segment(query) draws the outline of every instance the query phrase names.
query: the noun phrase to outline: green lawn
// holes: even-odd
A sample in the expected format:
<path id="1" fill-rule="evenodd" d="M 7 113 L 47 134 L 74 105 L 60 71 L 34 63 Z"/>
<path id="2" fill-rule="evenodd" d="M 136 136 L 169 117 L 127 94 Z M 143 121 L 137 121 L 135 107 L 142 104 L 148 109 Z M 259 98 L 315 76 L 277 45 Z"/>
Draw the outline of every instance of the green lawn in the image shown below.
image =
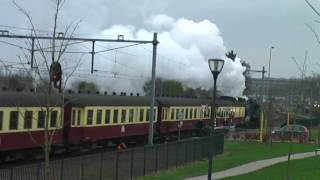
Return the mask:
<path id="1" fill-rule="evenodd" d="M 292 180 L 319 180 L 320 176 L 320 156 L 315 157 L 307 158 L 306 159 L 290 161 L 289 175 L 289 179 Z M 257 171 L 239 176 L 236 176 L 228 178 L 224 178 L 224 180 L 256 180 L 254 179 L 263 180 L 281 180 L 286 179 L 286 174 L 287 162 L 283 162 Z"/>
<path id="2" fill-rule="evenodd" d="M 234 167 L 238 165 L 257 160 L 265 159 L 279 156 L 287 154 L 288 150 L 288 143 L 273 143 L 272 151 L 266 145 L 255 142 L 235 141 L 226 141 L 225 144 L 224 154 L 219 156 L 215 157 L 214 162 L 214 170 L 218 171 Z M 206 160 L 198 162 L 174 169 L 168 171 L 160 172 L 159 174 L 151 176 L 141 178 L 139 179 L 146 180 L 168 180 L 166 179 L 175 180 L 179 180 L 188 177 L 202 175 L 207 173 L 207 168 L 208 162 Z M 293 151 L 297 153 L 298 152 L 302 152 L 313 151 L 317 145 L 312 144 L 293 144 Z"/>

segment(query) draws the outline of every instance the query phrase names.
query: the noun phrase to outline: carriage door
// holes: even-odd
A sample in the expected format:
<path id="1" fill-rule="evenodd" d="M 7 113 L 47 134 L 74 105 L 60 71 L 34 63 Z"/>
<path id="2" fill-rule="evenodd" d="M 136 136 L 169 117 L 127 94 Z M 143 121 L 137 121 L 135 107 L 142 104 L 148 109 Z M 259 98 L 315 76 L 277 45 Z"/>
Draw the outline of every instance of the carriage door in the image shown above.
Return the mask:
<path id="1" fill-rule="evenodd" d="M 160 130 L 161 130 L 161 126 L 162 114 L 162 109 L 163 109 L 161 104 L 159 103 L 157 107 L 158 108 L 157 115 L 156 131 L 157 133 L 161 133 Z"/>
<path id="2" fill-rule="evenodd" d="M 64 113 L 63 126 L 63 142 L 66 146 L 69 142 L 69 133 L 71 126 L 71 116 L 72 106 L 68 105 L 66 105 L 64 109 Z"/>

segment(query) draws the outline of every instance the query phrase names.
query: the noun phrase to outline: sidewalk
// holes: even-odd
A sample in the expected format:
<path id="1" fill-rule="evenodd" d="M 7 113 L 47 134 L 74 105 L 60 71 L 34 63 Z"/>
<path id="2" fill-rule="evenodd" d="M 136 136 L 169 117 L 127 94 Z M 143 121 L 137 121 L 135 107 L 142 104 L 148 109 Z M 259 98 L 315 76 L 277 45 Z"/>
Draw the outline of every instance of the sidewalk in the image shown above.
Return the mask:
<path id="1" fill-rule="evenodd" d="M 217 179 L 244 174 L 258 170 L 278 163 L 287 161 L 288 157 L 289 156 L 283 156 L 275 158 L 274 158 L 256 161 L 245 164 L 232 168 L 214 173 L 213 172 L 212 178 Z M 308 152 L 306 153 L 299 153 L 291 155 L 291 160 L 297 159 L 301 159 L 313 156 L 315 156 L 315 152 Z M 204 176 L 200 176 L 189 178 L 185 179 L 187 180 L 207 180 L 207 175 L 202 175 Z"/>

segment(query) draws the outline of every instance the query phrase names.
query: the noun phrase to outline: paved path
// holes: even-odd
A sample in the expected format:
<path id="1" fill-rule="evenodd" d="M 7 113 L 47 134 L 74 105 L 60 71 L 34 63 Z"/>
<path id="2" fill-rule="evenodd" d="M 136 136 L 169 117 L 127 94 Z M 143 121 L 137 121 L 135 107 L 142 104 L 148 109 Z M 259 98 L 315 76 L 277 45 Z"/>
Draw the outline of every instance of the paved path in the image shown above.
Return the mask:
<path id="1" fill-rule="evenodd" d="M 233 176 L 239 175 L 255 171 L 278 163 L 287 161 L 288 156 L 282 156 L 280 157 L 256 161 L 245 164 L 232 168 L 214 173 L 213 173 L 212 177 L 215 179 L 218 179 Z M 291 155 L 291 158 L 292 160 L 297 159 L 302 159 L 308 157 L 315 156 L 315 152 L 309 152 L 305 153 L 299 153 Z M 187 180 L 207 180 L 207 175 L 202 175 L 204 176 L 200 176 L 189 178 L 185 179 Z"/>

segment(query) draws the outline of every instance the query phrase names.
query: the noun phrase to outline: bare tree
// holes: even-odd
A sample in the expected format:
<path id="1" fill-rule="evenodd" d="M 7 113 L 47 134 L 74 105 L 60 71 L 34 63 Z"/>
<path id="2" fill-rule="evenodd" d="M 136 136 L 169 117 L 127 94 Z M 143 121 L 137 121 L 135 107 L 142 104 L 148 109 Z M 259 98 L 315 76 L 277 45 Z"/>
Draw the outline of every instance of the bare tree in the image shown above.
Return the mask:
<path id="1" fill-rule="evenodd" d="M 38 52 L 38 56 L 34 56 L 34 65 L 32 71 L 27 71 L 31 74 L 36 77 L 39 82 L 43 84 L 41 91 L 46 101 L 40 110 L 45 112 L 44 137 L 44 142 L 36 142 L 41 145 L 43 149 L 45 162 L 44 166 L 45 172 L 45 179 L 50 179 L 50 154 L 53 138 L 57 128 L 62 127 L 63 117 L 64 112 L 63 112 L 65 103 L 64 100 L 64 90 L 69 79 L 80 64 L 81 57 L 79 58 L 77 63 L 71 68 L 72 70 L 65 74 L 62 74 L 62 69 L 61 64 L 64 60 L 63 56 L 70 44 L 70 40 L 65 40 L 60 37 L 71 37 L 74 33 L 78 26 L 79 22 L 73 25 L 68 25 L 63 33 L 57 33 L 59 14 L 66 0 L 53 0 L 54 6 L 53 25 L 49 48 L 44 46 L 45 43 L 38 39 L 38 35 L 31 16 L 27 11 L 14 1 L 12 2 L 27 19 L 31 27 L 31 36 L 33 36 L 35 41 L 36 52 Z M 60 116 L 56 122 L 51 122 L 50 114 L 60 105 Z M 61 96 L 61 101 L 57 103 L 58 102 L 53 101 L 54 91 L 53 87 L 59 87 Z M 23 52 L 25 59 L 29 59 L 28 52 Z M 57 75 L 60 80 L 59 86 L 56 85 Z M 31 40 L 25 43 L 31 48 Z M 52 123 L 55 123 L 55 128 L 51 128 Z M 22 58 L 20 58 L 21 62 Z"/>

